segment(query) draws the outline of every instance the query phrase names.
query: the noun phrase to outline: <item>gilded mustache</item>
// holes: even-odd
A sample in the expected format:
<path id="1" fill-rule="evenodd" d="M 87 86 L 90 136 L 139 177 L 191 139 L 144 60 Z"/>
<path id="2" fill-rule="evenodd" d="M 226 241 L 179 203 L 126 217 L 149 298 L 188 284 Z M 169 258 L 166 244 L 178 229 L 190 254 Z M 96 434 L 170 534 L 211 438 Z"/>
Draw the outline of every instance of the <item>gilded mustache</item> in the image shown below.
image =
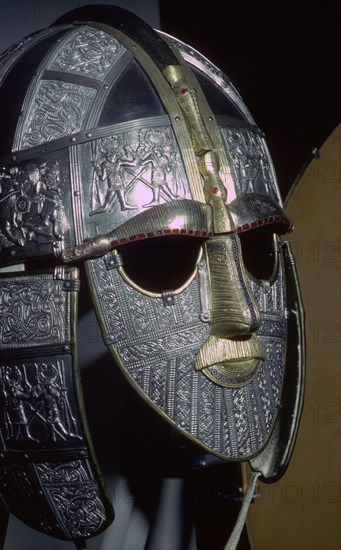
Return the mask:
<path id="1" fill-rule="evenodd" d="M 196 370 L 202 371 L 206 376 L 217 384 L 224 387 L 240 387 L 251 381 L 256 375 L 265 357 L 264 349 L 256 336 L 252 334 L 244 339 L 221 338 L 211 335 L 204 343 L 198 353 L 196 359 Z"/>

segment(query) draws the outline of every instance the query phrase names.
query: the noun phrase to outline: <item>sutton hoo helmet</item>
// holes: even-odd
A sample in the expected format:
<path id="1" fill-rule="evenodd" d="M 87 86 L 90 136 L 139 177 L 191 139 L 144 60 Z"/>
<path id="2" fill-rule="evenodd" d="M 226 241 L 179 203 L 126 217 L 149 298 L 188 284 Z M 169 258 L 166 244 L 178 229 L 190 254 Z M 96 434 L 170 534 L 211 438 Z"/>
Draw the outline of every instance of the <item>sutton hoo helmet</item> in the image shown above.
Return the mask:
<path id="1" fill-rule="evenodd" d="M 113 509 L 103 484 L 84 415 L 77 363 L 76 325 L 80 262 L 84 263 L 103 337 L 115 360 L 137 392 L 167 421 L 206 452 L 226 461 L 249 461 L 254 479 L 273 482 L 282 475 L 290 458 L 301 411 L 304 355 L 303 316 L 293 258 L 288 244 L 281 238 L 292 226 L 284 211 L 272 163 L 262 134 L 234 87 L 212 63 L 184 43 L 151 29 L 141 19 L 117 7 L 94 6 L 72 11 L 49 28 L 28 37 L 4 53 L 0 61 L 1 178 L 0 183 L 0 263 L 6 269 L 0 278 L 0 381 L 2 389 L 0 487 L 4 507 L 31 526 L 61 539 L 79 541 L 103 531 L 113 519 Z"/>

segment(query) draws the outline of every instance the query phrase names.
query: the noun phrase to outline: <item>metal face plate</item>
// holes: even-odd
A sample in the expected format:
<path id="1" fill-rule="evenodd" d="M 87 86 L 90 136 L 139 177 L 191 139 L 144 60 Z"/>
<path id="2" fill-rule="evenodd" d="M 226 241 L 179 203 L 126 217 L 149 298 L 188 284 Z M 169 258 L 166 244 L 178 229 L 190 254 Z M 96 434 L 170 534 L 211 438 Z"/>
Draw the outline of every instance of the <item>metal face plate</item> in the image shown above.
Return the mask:
<path id="1" fill-rule="evenodd" d="M 280 402 L 281 387 L 285 363 L 286 339 L 285 288 L 282 264 L 276 282 L 266 290 L 251 281 L 251 289 L 260 312 L 260 325 L 257 335 L 266 353 L 266 358 L 256 378 L 244 387 L 235 389 L 223 388 L 213 383 L 195 369 L 196 354 L 210 333 L 210 293 L 206 259 L 200 262 L 195 280 L 181 293 L 174 296 L 169 306 L 162 298 L 154 298 L 135 290 L 126 284 L 115 267 L 111 268 L 109 256 L 87 262 L 89 277 L 105 341 L 132 383 L 157 410 L 187 436 L 218 456 L 231 459 L 245 459 L 255 454 L 266 442 L 271 432 Z"/>

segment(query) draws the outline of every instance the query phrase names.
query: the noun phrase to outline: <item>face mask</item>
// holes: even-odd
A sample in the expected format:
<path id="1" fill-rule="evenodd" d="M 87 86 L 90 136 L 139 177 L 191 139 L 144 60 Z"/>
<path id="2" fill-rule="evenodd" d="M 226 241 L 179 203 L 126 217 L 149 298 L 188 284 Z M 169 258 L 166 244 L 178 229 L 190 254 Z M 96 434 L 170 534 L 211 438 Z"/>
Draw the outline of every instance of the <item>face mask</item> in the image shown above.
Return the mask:
<path id="1" fill-rule="evenodd" d="M 26 89 L 17 94 L 24 109 L 2 115 L 7 129 L 1 148 L 1 216 L 0 239 L 2 266 L 24 262 L 27 270 L 18 275 L 1 275 L 1 303 L 5 317 L 1 346 L 7 358 L 1 363 L 2 389 L 7 399 L 2 427 L 4 459 L 3 479 L 13 479 L 18 467 L 31 488 L 35 482 L 42 487 L 41 507 L 50 507 L 44 525 L 50 526 L 53 506 L 57 506 L 60 523 L 51 533 L 60 538 L 83 539 L 105 529 L 113 515 L 103 488 L 82 409 L 78 378 L 67 375 L 75 366 L 76 295 L 79 289 L 77 263 L 84 261 L 95 308 L 107 347 L 134 388 L 165 420 L 203 450 L 223 460 L 246 461 L 268 481 L 278 479 L 288 463 L 297 429 L 302 397 L 303 333 L 302 309 L 292 255 L 282 236 L 292 227 L 284 211 L 271 159 L 263 136 L 235 89 L 216 67 L 186 44 L 148 28 L 140 19 L 116 8 L 109 8 L 113 25 L 100 18 L 89 23 L 71 25 L 75 14 L 29 39 L 2 58 L 2 105 L 6 104 L 20 70 L 19 61 L 27 67 Z M 95 505 L 91 530 L 78 520 L 77 527 L 69 527 L 73 510 L 63 513 L 67 497 L 76 503 L 75 488 L 66 482 L 71 471 L 85 479 L 89 490 L 81 502 Z M 61 494 L 46 493 L 57 471 L 63 472 Z M 11 314 L 27 326 L 22 331 L 10 330 Z M 54 267 L 51 272 L 34 273 L 44 258 Z M 22 517 L 7 491 L 3 488 L 3 499 Z M 55 314 L 47 297 L 52 294 L 60 305 Z M 9 467 L 9 455 L 19 457 L 15 469 Z M 34 517 L 22 518 L 37 529 Z M 29 361 L 22 356 L 29 349 Z"/>

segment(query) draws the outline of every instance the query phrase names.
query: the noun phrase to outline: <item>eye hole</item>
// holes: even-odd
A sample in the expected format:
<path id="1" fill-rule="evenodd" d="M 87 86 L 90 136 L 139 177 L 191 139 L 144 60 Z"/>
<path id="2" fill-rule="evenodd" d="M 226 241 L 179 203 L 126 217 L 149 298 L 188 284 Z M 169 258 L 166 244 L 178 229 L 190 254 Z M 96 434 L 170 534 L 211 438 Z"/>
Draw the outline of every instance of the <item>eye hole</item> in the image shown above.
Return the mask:
<path id="1" fill-rule="evenodd" d="M 155 293 L 160 293 L 165 290 L 175 290 L 184 285 L 191 277 L 195 271 L 201 249 L 201 246 L 204 240 L 196 237 L 168 236 L 167 237 L 153 238 L 125 244 L 117 248 L 123 259 L 123 271 L 130 280 L 141 289 Z"/>
<path id="2" fill-rule="evenodd" d="M 275 274 L 277 266 L 276 236 L 269 227 L 262 227 L 252 230 L 243 232 L 239 234 L 241 244 L 243 260 L 246 269 L 253 278 L 260 280 L 270 280 Z"/>

